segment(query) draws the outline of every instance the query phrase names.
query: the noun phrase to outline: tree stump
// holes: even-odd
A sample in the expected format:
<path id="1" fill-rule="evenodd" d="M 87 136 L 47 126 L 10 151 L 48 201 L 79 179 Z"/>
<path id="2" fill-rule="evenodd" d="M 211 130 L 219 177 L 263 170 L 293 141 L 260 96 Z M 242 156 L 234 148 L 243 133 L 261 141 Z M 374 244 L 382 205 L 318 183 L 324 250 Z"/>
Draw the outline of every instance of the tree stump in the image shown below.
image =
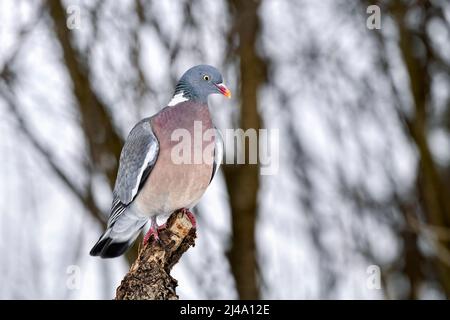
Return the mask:
<path id="1" fill-rule="evenodd" d="M 116 291 L 116 300 L 171 300 L 178 299 L 176 292 L 177 280 L 173 278 L 170 274 L 171 269 L 179 260 L 185 251 L 191 246 L 195 246 L 196 231 L 189 218 L 182 211 L 177 211 L 171 215 L 166 223 L 166 228 L 159 232 L 160 241 L 154 241 L 153 235 L 148 241 L 139 251 L 138 256 Z"/>

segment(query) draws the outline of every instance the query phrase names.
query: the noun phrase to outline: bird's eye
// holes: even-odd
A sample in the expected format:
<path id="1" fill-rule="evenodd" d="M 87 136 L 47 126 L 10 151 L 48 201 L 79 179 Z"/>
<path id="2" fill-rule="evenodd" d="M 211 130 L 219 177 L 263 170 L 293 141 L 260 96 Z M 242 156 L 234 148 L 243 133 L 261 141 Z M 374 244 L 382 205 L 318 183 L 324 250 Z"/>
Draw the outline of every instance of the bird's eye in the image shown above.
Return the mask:
<path id="1" fill-rule="evenodd" d="M 204 75 L 203 78 L 205 81 L 209 81 L 210 77 L 208 75 Z"/>

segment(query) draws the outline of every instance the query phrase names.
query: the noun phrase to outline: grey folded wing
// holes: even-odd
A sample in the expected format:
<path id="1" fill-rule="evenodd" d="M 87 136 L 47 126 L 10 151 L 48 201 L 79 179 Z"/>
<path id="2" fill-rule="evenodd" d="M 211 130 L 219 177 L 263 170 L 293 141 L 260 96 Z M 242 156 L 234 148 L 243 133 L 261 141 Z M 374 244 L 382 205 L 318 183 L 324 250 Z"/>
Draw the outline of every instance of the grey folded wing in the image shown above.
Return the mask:
<path id="1" fill-rule="evenodd" d="M 113 202 L 110 217 L 108 222 L 108 226 L 112 225 L 125 210 L 128 205 L 132 202 L 145 182 L 153 168 L 158 156 L 159 150 L 159 143 L 151 127 L 150 118 L 146 118 L 139 122 L 131 131 L 121 152 L 118 173 L 113 194 Z"/>
<path id="2" fill-rule="evenodd" d="M 219 168 L 222 162 L 223 156 L 223 139 L 220 132 L 216 127 L 215 130 L 215 142 L 214 157 L 212 175 L 210 180 L 210 184 L 213 179 Z"/>

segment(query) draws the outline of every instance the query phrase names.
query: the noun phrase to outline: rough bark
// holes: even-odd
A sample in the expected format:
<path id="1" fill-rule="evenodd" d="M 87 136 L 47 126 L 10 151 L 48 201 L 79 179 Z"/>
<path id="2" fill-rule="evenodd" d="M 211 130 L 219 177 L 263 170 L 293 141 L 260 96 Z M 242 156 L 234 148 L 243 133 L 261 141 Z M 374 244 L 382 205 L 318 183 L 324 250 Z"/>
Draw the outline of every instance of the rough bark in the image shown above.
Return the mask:
<path id="1" fill-rule="evenodd" d="M 147 244 L 142 247 L 139 251 L 138 257 L 131 267 L 129 271 L 122 281 L 116 292 L 116 300 L 170 300 L 179 299 L 176 293 L 177 281 L 170 274 L 171 269 L 179 260 L 183 254 L 191 246 L 195 246 L 196 231 L 188 217 L 183 213 L 179 211 L 171 215 L 166 224 L 166 228 L 159 233 L 161 242 L 157 242 L 150 238 Z"/>

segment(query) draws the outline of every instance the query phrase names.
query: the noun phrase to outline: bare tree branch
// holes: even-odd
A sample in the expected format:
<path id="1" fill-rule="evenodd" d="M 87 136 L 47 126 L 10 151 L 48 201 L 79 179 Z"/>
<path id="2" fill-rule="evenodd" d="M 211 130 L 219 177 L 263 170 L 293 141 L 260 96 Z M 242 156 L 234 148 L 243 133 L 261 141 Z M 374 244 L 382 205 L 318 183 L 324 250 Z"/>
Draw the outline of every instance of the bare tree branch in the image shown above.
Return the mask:
<path id="1" fill-rule="evenodd" d="M 153 237 L 140 249 L 138 257 L 117 289 L 116 296 L 116 300 L 169 300 L 178 299 L 176 292 L 177 281 L 170 276 L 170 271 L 189 247 L 194 246 L 194 242 L 196 235 L 196 231 L 188 217 L 180 211 L 171 214 L 166 224 L 166 228 L 159 233 L 160 238 L 160 242 L 154 241 Z"/>

